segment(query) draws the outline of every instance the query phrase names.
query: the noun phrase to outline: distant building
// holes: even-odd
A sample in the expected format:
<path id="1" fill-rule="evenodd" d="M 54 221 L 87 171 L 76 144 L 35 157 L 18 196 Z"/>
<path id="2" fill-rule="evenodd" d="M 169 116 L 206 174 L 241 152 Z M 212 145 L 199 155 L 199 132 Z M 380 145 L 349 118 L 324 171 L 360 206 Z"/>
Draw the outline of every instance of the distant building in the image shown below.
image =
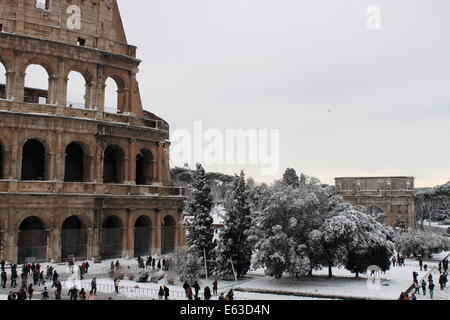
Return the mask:
<path id="1" fill-rule="evenodd" d="M 384 215 L 384 220 L 386 225 L 403 229 L 416 229 L 416 223 L 415 205 L 414 194 L 414 177 L 348 177 L 344 178 L 336 178 L 336 194 L 343 197 L 344 201 L 348 202 L 354 205 L 359 205 L 367 207 L 373 212 L 377 212 Z"/>

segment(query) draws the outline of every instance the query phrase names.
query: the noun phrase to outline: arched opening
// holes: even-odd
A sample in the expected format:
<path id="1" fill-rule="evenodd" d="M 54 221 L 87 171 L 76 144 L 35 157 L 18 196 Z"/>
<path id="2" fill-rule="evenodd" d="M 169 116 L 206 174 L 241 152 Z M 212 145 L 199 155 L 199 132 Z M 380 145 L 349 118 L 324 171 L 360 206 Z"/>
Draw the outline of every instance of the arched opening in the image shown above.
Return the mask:
<path id="1" fill-rule="evenodd" d="M 6 99 L 6 81 L 7 83 L 6 75 L 6 71 L 5 67 L 1 61 L 0 62 L 0 99 Z"/>
<path id="2" fill-rule="evenodd" d="M 170 216 L 166 216 L 163 221 L 163 225 L 161 227 L 161 238 L 162 236 L 161 243 L 161 253 L 164 254 L 174 253 L 175 252 L 176 242 L 176 222 L 174 218 Z"/>
<path id="3" fill-rule="evenodd" d="M 134 253 L 136 257 L 146 255 L 151 253 L 152 243 L 151 245 L 152 235 L 152 223 L 149 217 L 145 216 L 142 216 L 137 219 L 135 223 L 134 244 Z"/>
<path id="4" fill-rule="evenodd" d="M 65 182 L 81 182 L 85 181 L 84 166 L 85 168 L 84 152 L 80 145 L 76 143 L 71 143 L 66 147 L 65 154 Z"/>
<path id="5" fill-rule="evenodd" d="M 22 156 L 22 175 L 21 179 L 25 181 L 42 181 L 47 179 L 46 174 L 46 152 L 45 148 L 42 143 L 35 139 L 31 139 L 26 142 L 23 147 Z"/>
<path id="6" fill-rule="evenodd" d="M 49 79 L 49 75 L 47 71 L 44 67 L 34 64 L 30 64 L 27 68 L 25 72 L 24 95 L 24 102 L 30 103 L 41 104 L 48 104 Z"/>
<path id="7" fill-rule="evenodd" d="M 75 71 L 71 71 L 68 76 L 67 89 L 67 106 L 73 108 L 83 109 L 87 107 L 86 95 L 87 89 L 87 84 L 85 79 L 81 73 Z"/>
<path id="8" fill-rule="evenodd" d="M 70 258 L 77 258 L 77 260 L 83 260 L 87 258 L 87 233 L 86 228 L 80 220 L 80 219 L 75 216 L 72 216 L 64 221 L 62 228 L 61 237 L 61 257 L 63 261 L 67 261 Z"/>
<path id="9" fill-rule="evenodd" d="M 136 185 L 150 185 L 153 180 L 153 169 L 154 163 L 153 156 L 150 150 L 146 149 L 142 149 L 136 156 Z"/>
<path id="10" fill-rule="evenodd" d="M 113 78 L 109 77 L 105 82 L 105 89 L 104 93 L 105 101 L 105 106 L 104 108 L 105 112 L 112 113 L 119 113 L 120 111 L 119 92 L 119 88 L 118 84 Z"/>
<path id="11" fill-rule="evenodd" d="M 101 236 L 101 256 L 103 259 L 114 258 L 118 257 L 122 255 L 122 231 L 123 225 L 121 220 L 116 216 L 108 216 L 104 221 L 102 225 Z"/>
<path id="12" fill-rule="evenodd" d="M 104 183 L 122 183 L 124 176 L 124 154 L 122 150 L 119 146 L 114 145 L 107 148 L 104 153 L 104 168 L 103 177 Z"/>
<path id="13" fill-rule="evenodd" d="M 2 144 L 0 142 L 0 180 L 4 179 L 4 155 L 3 155 L 4 153 Z"/>
<path id="14" fill-rule="evenodd" d="M 369 214 L 379 222 L 383 224 L 384 224 L 386 220 L 386 216 L 384 210 L 380 207 L 376 205 L 375 205 L 368 207 L 368 210 Z"/>
<path id="15" fill-rule="evenodd" d="M 23 263 L 28 260 L 39 261 L 41 262 L 46 260 L 47 244 L 47 233 L 45 227 L 43 223 L 39 218 L 35 217 L 29 217 L 20 224 L 19 229 L 18 252 L 18 263 Z"/>

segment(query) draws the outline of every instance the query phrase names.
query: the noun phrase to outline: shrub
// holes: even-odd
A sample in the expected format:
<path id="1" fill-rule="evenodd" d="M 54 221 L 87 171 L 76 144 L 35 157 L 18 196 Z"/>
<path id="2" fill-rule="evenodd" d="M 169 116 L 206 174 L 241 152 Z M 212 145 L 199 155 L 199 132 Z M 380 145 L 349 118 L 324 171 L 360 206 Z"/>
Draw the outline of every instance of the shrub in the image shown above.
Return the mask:
<path id="1" fill-rule="evenodd" d="M 440 253 L 449 249 L 450 247 L 449 239 L 446 237 L 435 233 L 419 231 L 412 231 L 414 232 L 406 233 L 402 234 L 396 237 L 395 242 L 396 248 L 398 252 L 407 257 L 417 257 L 421 256 L 427 258 L 431 258 L 433 254 Z"/>

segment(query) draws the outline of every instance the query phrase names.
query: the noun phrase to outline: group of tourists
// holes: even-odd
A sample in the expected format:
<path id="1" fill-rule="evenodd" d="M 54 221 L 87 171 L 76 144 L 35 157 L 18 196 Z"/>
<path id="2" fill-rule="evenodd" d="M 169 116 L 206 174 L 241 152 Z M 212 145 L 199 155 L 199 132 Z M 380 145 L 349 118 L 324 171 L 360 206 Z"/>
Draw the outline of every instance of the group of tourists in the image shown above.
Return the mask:
<path id="1" fill-rule="evenodd" d="M 184 282 L 183 287 L 185 293 L 188 300 L 201 300 L 200 294 L 201 288 L 197 280 L 192 286 L 186 281 Z M 218 283 L 217 279 L 212 282 L 212 292 L 210 287 L 206 286 L 203 291 L 203 296 L 204 300 L 211 300 L 213 295 L 218 296 Z M 223 292 L 219 297 L 218 300 L 234 300 L 234 291 L 231 289 L 226 296 Z"/>
<path id="2" fill-rule="evenodd" d="M 420 284 L 418 278 L 419 274 L 414 271 L 413 274 L 413 281 L 414 291 L 411 296 L 404 292 L 401 293 L 399 300 L 417 300 L 417 295 L 420 295 L 422 290 L 422 295 L 425 296 L 427 295 L 427 289 L 431 299 L 434 299 L 435 288 L 436 286 L 432 275 L 434 274 L 430 273 L 427 280 L 423 278 Z M 448 280 L 448 257 L 438 264 L 439 277 L 438 281 L 440 286 L 440 290 L 445 290 Z M 427 265 L 423 265 L 423 260 L 420 256 L 418 259 L 419 265 L 421 271 L 427 271 Z"/>
<path id="3" fill-rule="evenodd" d="M 405 267 L 405 257 L 401 256 L 403 255 L 398 254 L 398 255 L 393 257 L 391 260 L 391 262 L 393 266 L 394 267 L 398 266 L 399 267 Z"/>
<path id="4" fill-rule="evenodd" d="M 150 254 L 149 257 L 145 260 L 139 256 L 137 259 L 138 263 L 139 269 L 151 269 L 149 268 L 165 271 L 169 271 L 170 267 L 170 260 L 165 258 L 162 260 L 157 260 L 153 257 Z"/>

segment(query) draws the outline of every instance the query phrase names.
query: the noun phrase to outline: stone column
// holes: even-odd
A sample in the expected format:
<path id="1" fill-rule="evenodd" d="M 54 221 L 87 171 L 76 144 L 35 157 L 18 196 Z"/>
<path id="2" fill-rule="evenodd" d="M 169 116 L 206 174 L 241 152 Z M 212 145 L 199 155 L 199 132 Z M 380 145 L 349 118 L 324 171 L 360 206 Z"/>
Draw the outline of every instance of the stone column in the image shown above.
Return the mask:
<path id="1" fill-rule="evenodd" d="M 127 247 L 128 247 L 128 228 L 125 227 L 121 229 L 122 231 L 122 258 L 129 258 Z"/>
<path id="2" fill-rule="evenodd" d="M 12 100 L 14 95 L 14 84 L 16 73 L 15 71 L 11 70 L 7 70 L 6 75 L 5 73 L 6 81 L 5 94 L 5 98 L 8 100 Z"/>
<path id="3" fill-rule="evenodd" d="M 132 184 L 136 184 L 136 155 L 136 140 L 134 139 L 130 139 L 129 142 L 129 183 Z"/>
<path id="4" fill-rule="evenodd" d="M 94 229 L 90 227 L 86 228 L 86 253 L 88 261 L 90 259 L 96 260 L 94 258 Z"/>
<path id="5" fill-rule="evenodd" d="M 161 254 L 161 230 L 162 226 L 161 221 L 161 215 L 159 210 L 155 210 L 155 223 L 154 242 L 153 240 L 154 245 L 153 245 L 156 254 Z"/>
<path id="6" fill-rule="evenodd" d="M 9 179 L 12 180 L 20 180 L 21 178 L 22 157 L 21 152 L 22 150 L 19 149 L 19 137 L 17 132 L 17 128 L 12 131 L 13 132 L 12 143 L 10 159 L 11 163 L 9 173 Z"/>
<path id="7" fill-rule="evenodd" d="M 14 101 L 24 102 L 24 88 L 26 72 L 16 72 L 15 74 L 15 78 L 13 82 L 13 88 L 12 92 L 13 92 L 11 99 Z"/>
<path id="8" fill-rule="evenodd" d="M 48 261 L 54 260 L 56 262 L 61 262 L 62 257 L 61 256 L 62 252 L 61 239 L 61 231 L 55 228 L 55 229 L 49 231 L 49 238 L 50 242 L 48 244 L 49 250 L 51 254 Z"/>
<path id="9" fill-rule="evenodd" d="M 126 256 L 130 258 L 134 257 L 134 228 L 132 216 L 131 211 L 127 213 L 127 218 L 126 247 Z"/>
<path id="10" fill-rule="evenodd" d="M 55 180 L 59 182 L 63 182 L 65 177 L 65 158 L 66 156 L 64 148 L 62 144 L 62 136 L 63 132 L 59 130 L 56 134 L 56 153 L 54 165 L 55 167 Z"/>

